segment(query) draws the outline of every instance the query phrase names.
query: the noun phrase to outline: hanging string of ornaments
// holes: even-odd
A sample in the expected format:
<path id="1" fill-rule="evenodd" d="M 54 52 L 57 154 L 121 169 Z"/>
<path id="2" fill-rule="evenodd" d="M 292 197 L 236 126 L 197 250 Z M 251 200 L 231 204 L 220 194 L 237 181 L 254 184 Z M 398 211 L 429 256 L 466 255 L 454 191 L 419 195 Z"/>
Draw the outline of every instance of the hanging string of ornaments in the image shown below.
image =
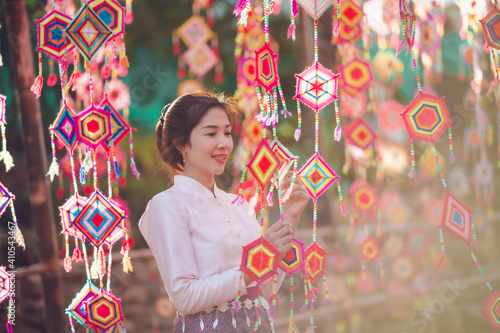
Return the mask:
<path id="1" fill-rule="evenodd" d="M 118 183 L 124 184 L 125 168 L 119 169 L 122 162 L 117 156 L 123 156 L 119 143 L 129 134 L 131 169 L 135 176 L 140 178 L 134 162 L 132 134 L 134 130 L 128 123 L 129 103 L 128 88 L 117 78 L 126 74 L 129 65 L 126 53 L 125 38 L 125 23 L 132 23 L 132 0 L 127 0 L 125 9 L 115 0 L 97 0 L 83 1 L 80 9 L 71 17 L 57 8 L 57 3 L 53 0 L 46 15 L 37 22 L 38 31 L 39 73 L 31 90 L 39 97 L 43 88 L 42 52 L 50 56 L 49 65 L 56 60 L 59 74 L 55 81 L 59 80 L 61 89 L 61 109 L 49 130 L 51 135 L 52 161 L 47 175 L 53 180 L 55 176 L 59 176 L 60 188 L 58 195 L 62 196 L 64 184 L 60 172 L 61 167 L 71 178 L 71 195 L 59 209 L 65 244 L 64 268 L 68 273 L 72 268 L 72 262 L 85 261 L 86 283 L 66 309 L 71 327 L 71 332 L 75 332 L 74 320 L 85 327 L 94 331 L 124 331 L 120 300 L 111 291 L 112 246 L 122 238 L 123 270 L 130 273 L 133 269 L 128 255 L 132 242 L 127 225 L 127 210 L 118 197 Z M 98 178 L 107 172 L 107 196 L 100 190 Z M 65 158 L 58 164 L 56 147 L 67 152 Z M 93 250 L 93 261 L 90 265 L 87 247 L 88 242 Z M 74 245 L 73 253 L 70 257 L 70 236 Z M 82 55 L 85 74 L 80 73 Z M 73 73 L 69 75 L 69 62 L 73 63 Z M 81 112 L 75 112 L 83 103 L 85 107 Z M 97 91 L 102 85 L 102 79 L 104 83 L 104 92 Z M 69 92 L 75 92 L 76 104 Z M 66 6 L 68 12 L 73 6 Z M 85 193 L 81 194 L 82 187 Z"/>

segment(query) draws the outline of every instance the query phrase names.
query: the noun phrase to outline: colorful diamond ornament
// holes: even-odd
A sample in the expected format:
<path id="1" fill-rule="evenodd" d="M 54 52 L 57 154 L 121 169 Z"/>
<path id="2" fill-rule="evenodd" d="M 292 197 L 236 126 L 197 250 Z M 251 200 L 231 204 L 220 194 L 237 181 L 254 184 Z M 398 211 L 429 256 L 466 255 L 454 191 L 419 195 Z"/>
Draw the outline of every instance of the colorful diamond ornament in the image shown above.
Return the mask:
<path id="1" fill-rule="evenodd" d="M 319 154 L 320 153 L 315 153 L 298 172 L 298 176 L 304 185 L 305 185 L 308 192 L 314 201 L 333 183 L 340 178 L 326 163 L 323 159 Z"/>
<path id="2" fill-rule="evenodd" d="M 362 119 L 357 119 L 349 125 L 345 130 L 346 134 L 346 139 L 349 143 L 354 145 L 362 149 L 366 149 L 370 147 L 374 142 L 376 138 L 376 135 L 372 128 Z"/>
<path id="3" fill-rule="evenodd" d="M 74 222 L 76 218 L 80 212 L 86 204 L 88 199 L 77 195 L 73 195 L 59 208 L 61 217 L 61 222 L 63 230 L 62 232 L 74 237 L 81 238 L 83 237 L 83 233 L 79 229 L 75 227 Z"/>
<path id="4" fill-rule="evenodd" d="M 84 302 L 88 300 L 99 293 L 99 289 L 90 282 L 92 281 L 88 281 L 83 287 L 76 295 L 69 306 L 66 309 L 66 314 L 70 315 L 84 326 L 87 320 L 87 314 L 85 310 Z"/>
<path id="5" fill-rule="evenodd" d="M 76 142 L 77 142 L 75 129 L 74 118 L 76 115 L 74 111 L 70 108 L 64 99 L 63 105 L 55 120 L 50 129 L 59 140 L 71 151 L 75 148 Z"/>
<path id="6" fill-rule="evenodd" d="M 125 217 L 120 214 L 125 210 L 105 198 L 100 191 L 96 190 L 89 199 L 87 203 L 79 213 L 75 219 L 74 224 L 89 240 L 94 246 L 99 247 L 120 223 Z"/>
<path id="7" fill-rule="evenodd" d="M 71 22 L 70 22 L 65 30 L 66 35 L 77 48 L 84 57 L 84 58 L 90 62 L 94 57 L 99 49 L 113 36 L 113 32 L 108 27 L 106 23 L 102 21 L 95 11 L 90 8 L 88 4 L 84 4 L 77 13 Z"/>
<path id="8" fill-rule="evenodd" d="M 473 211 L 466 206 L 450 192 L 445 188 L 445 194 L 443 211 L 442 216 L 441 227 L 445 228 L 451 232 L 460 239 L 464 241 L 470 248 L 471 238 L 472 215 Z"/>
<path id="9" fill-rule="evenodd" d="M 494 330 L 500 330 L 500 291 L 492 290 L 489 295 L 482 309 L 481 310 L 489 323 L 493 331 Z"/>
<path id="10" fill-rule="evenodd" d="M 264 189 L 274 175 L 280 164 L 279 160 L 265 139 L 262 139 L 261 142 L 249 163 L 248 166 L 251 172 Z"/>
<path id="11" fill-rule="evenodd" d="M 317 19 L 325 12 L 327 8 L 333 4 L 333 0 L 298 0 L 298 2 L 306 11 L 312 18 Z"/>

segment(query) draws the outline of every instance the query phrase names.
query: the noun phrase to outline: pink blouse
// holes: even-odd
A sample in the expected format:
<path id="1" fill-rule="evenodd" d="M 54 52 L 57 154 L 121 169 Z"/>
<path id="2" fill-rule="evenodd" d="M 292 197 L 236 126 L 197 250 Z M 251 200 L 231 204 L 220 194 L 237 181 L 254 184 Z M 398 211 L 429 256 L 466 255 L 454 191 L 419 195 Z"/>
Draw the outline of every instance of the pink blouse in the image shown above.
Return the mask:
<path id="1" fill-rule="evenodd" d="M 237 196 L 226 193 L 215 186 L 213 193 L 197 181 L 188 177 L 177 175 L 174 179 L 174 186 L 154 196 L 149 202 L 139 222 L 139 227 L 155 258 L 168 294 L 179 312 L 184 315 L 196 313 L 222 303 L 235 300 L 240 284 L 240 268 L 243 247 L 260 236 L 260 229 L 254 213 L 248 214 L 249 206 L 246 202 L 240 206 L 231 203 Z M 264 295 L 270 298 L 272 290 L 272 283 L 267 283 L 263 288 Z M 241 296 L 247 293 L 245 284 L 241 283 Z M 280 285 L 284 276 L 282 271 L 278 280 Z"/>

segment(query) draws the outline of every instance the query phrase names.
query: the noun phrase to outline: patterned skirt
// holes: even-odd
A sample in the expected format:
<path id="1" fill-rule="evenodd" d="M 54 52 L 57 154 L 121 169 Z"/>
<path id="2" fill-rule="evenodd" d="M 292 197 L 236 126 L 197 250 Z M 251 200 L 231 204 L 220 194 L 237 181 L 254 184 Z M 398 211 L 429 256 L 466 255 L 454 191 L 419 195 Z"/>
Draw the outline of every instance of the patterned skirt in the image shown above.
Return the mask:
<path id="1" fill-rule="evenodd" d="M 269 304 L 262 296 L 260 309 L 258 308 L 257 287 L 248 288 L 248 294 L 241 298 L 239 302 L 238 311 L 234 311 L 235 301 L 227 302 L 203 311 L 190 315 L 184 316 L 178 312 L 174 322 L 174 333 L 196 333 L 200 332 L 215 333 L 249 333 L 253 332 L 256 325 L 257 317 L 259 321 L 257 332 L 270 333 L 275 333 L 273 319 L 269 317 Z"/>

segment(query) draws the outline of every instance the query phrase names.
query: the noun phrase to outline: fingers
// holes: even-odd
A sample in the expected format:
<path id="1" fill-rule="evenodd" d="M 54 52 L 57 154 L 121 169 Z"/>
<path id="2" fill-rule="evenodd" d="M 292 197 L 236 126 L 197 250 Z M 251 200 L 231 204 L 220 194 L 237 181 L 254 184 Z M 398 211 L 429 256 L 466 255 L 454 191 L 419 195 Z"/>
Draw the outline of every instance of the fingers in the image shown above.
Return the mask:
<path id="1" fill-rule="evenodd" d="M 278 251 L 282 252 L 286 250 L 285 246 L 287 246 L 290 244 L 293 237 L 293 231 L 291 226 L 287 223 L 283 221 L 279 221 L 272 226 L 265 232 L 264 236 Z"/>

